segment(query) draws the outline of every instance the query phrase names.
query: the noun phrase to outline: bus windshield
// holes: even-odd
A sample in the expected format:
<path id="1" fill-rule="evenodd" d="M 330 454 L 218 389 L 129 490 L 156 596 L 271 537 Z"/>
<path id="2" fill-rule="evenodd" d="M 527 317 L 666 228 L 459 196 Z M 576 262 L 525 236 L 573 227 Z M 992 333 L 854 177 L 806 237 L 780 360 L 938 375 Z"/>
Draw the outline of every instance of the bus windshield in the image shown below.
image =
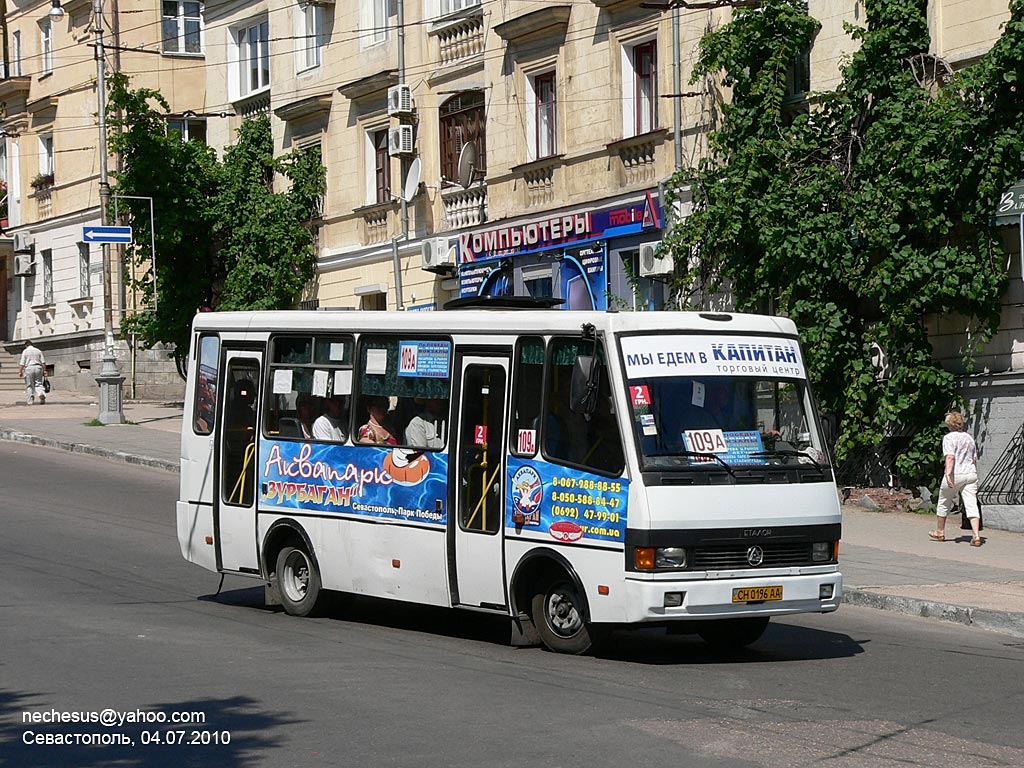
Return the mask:
<path id="1" fill-rule="evenodd" d="M 774 467 L 824 469 L 829 460 L 816 421 L 796 342 L 789 340 L 750 338 L 735 342 L 700 336 L 662 336 L 623 338 L 632 423 L 643 469 L 663 470 L 704 468 L 719 469 Z"/>

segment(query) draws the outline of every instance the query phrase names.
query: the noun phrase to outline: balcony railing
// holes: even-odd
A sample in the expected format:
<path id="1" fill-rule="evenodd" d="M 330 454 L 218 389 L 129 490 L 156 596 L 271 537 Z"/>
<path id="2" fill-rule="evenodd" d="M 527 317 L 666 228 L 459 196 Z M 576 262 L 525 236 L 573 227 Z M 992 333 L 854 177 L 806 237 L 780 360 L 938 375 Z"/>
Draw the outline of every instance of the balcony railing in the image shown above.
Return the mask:
<path id="1" fill-rule="evenodd" d="M 556 169 L 562 164 L 562 155 L 556 155 L 522 165 L 512 169 L 514 173 L 521 174 L 524 182 L 526 207 L 546 206 L 554 202 L 555 196 Z"/>
<path id="2" fill-rule="evenodd" d="M 383 203 L 363 207 L 357 211 L 362 217 L 362 242 L 367 245 L 379 244 L 387 241 L 389 236 L 388 226 L 389 212 L 394 208 L 392 203 Z"/>
<path id="3" fill-rule="evenodd" d="M 437 32 L 439 51 L 439 61 L 442 66 L 449 66 L 482 53 L 484 49 L 484 41 L 483 18 L 479 14 L 465 18 L 460 18 L 440 28 Z"/>
<path id="4" fill-rule="evenodd" d="M 466 227 L 481 225 L 487 221 L 487 191 L 485 183 L 468 188 L 450 188 L 441 192 L 444 211 L 444 218 L 448 225 L 448 229 L 460 229 Z"/>
<path id="5" fill-rule="evenodd" d="M 658 130 L 621 140 L 608 145 L 609 150 L 613 156 L 617 156 L 621 164 L 621 181 L 626 186 L 641 186 L 653 184 L 657 179 L 656 167 L 657 149 L 664 141 L 667 134 L 667 129 Z"/>

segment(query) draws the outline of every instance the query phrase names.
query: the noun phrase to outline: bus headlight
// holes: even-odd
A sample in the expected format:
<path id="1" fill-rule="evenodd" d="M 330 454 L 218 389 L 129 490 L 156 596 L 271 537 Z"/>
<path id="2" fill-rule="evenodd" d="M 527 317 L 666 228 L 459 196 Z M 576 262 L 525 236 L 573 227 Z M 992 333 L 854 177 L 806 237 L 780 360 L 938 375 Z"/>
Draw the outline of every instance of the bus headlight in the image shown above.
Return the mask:
<path id="1" fill-rule="evenodd" d="M 831 542 L 814 542 L 811 551 L 812 562 L 826 562 L 832 559 L 832 546 Z"/>
<path id="2" fill-rule="evenodd" d="M 658 568 L 682 568 L 687 565 L 686 550 L 682 548 L 672 547 L 665 547 L 655 549 L 655 566 Z"/>

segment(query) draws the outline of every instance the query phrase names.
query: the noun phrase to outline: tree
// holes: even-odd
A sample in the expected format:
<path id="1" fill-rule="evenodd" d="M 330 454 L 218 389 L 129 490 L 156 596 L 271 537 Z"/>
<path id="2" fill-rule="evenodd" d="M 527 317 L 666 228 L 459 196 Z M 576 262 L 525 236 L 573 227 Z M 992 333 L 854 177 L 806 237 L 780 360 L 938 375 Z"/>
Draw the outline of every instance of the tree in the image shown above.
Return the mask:
<path id="1" fill-rule="evenodd" d="M 692 189 L 694 213 L 674 227 L 664 241 L 676 262 L 676 289 L 685 298 L 697 275 L 732 290 L 739 309 L 769 309 L 791 316 L 803 332 L 809 372 L 823 406 L 840 419 L 839 459 L 858 446 L 874 446 L 895 429 L 912 433 L 896 467 L 909 480 L 932 474 L 944 410 L 962 400 L 954 375 L 935 360 L 925 321 L 933 315 L 961 315 L 972 345 L 964 351 L 966 363 L 996 331 L 1007 264 L 989 226 L 1000 193 L 1024 173 L 1024 139 L 1019 130 L 1024 102 L 1015 91 L 1024 78 L 1024 0 L 1010 0 L 1011 18 L 997 44 L 981 61 L 938 88 L 921 80 L 922 63 L 928 64 L 927 0 L 866 0 L 866 27 L 846 27 L 861 46 L 841 67 L 842 82 L 835 90 L 811 95 L 811 109 L 794 117 L 785 103 L 787 72 L 819 30 L 804 0 L 763 0 L 756 9 L 737 9 L 731 22 L 702 38 L 693 80 L 717 74 L 732 91 L 731 102 L 722 105 L 722 124 L 711 136 L 708 155 L 696 167 L 678 172 L 672 187 Z M 880 379 L 870 360 L 875 345 L 888 353 L 892 377 Z"/>
<path id="2" fill-rule="evenodd" d="M 221 163 L 212 148 L 167 130 L 168 103 L 156 89 L 130 89 L 128 77 L 118 73 L 110 78 L 108 107 L 111 150 L 121 158 L 121 168 L 112 174 L 116 183 L 112 195 L 152 197 L 156 259 L 152 258 L 150 243 L 150 213 L 148 201 L 123 197 L 117 205 L 133 221 L 134 242 L 126 254 L 126 262 L 136 268 L 125 281 L 147 307 L 152 305 L 156 288 L 156 309 L 128 317 L 124 329 L 138 334 L 143 345 L 168 344 L 179 366 L 187 353 L 193 314 L 202 309 L 281 309 L 293 306 L 315 271 L 316 258 L 311 222 L 316 200 L 325 190 L 325 172 L 318 151 L 293 152 L 275 159 L 269 117 L 245 120 L 237 133 L 237 143 L 227 148 Z M 278 180 L 287 190 L 274 192 Z"/>

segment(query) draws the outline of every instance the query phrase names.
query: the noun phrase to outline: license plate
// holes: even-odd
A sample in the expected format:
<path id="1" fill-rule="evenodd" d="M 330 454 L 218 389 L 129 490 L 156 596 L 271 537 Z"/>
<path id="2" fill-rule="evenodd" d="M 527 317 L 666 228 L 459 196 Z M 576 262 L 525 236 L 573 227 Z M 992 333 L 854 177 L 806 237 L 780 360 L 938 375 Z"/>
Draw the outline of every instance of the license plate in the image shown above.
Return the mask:
<path id="1" fill-rule="evenodd" d="M 751 587 L 737 588 L 733 590 L 732 603 L 757 602 L 781 600 L 783 597 L 783 586 L 762 586 L 760 587 Z"/>

